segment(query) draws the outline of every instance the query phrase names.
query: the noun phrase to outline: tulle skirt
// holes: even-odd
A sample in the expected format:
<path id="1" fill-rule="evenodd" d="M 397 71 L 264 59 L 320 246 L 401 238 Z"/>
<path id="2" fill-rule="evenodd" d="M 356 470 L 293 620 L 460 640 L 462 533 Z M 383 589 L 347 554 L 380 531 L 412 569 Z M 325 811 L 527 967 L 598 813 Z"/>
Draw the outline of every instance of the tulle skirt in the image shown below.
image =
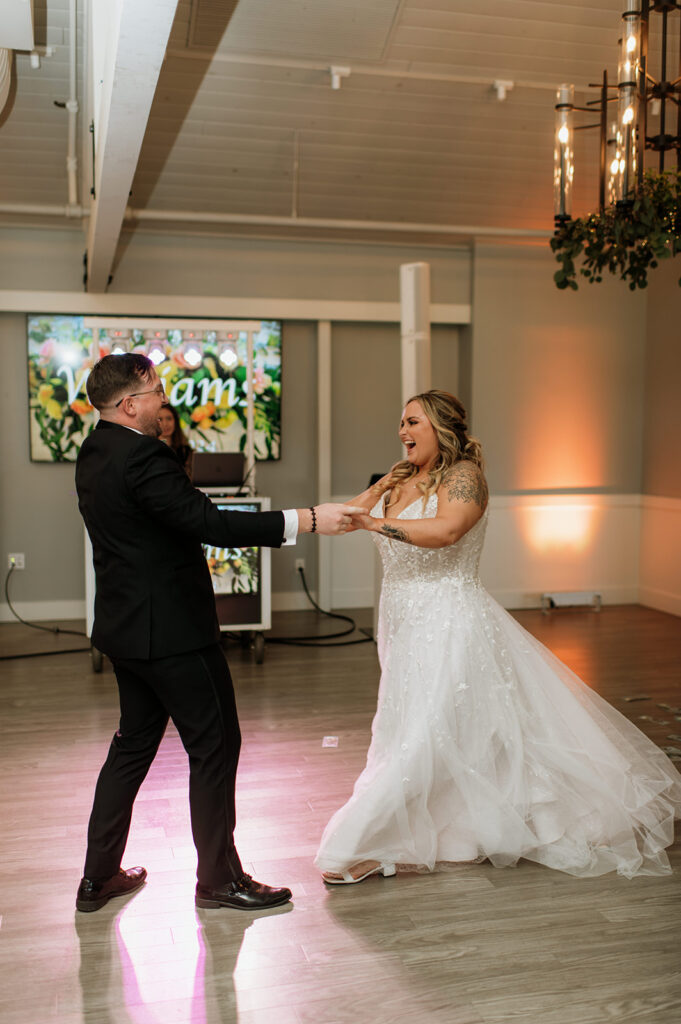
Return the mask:
<path id="1" fill-rule="evenodd" d="M 455 863 L 487 859 L 496 866 L 511 866 L 523 858 L 581 877 L 615 871 L 625 876 L 665 874 L 671 870 L 665 851 L 674 839 L 674 819 L 681 812 L 681 776 L 664 753 L 519 625 L 480 585 L 461 586 L 442 580 L 425 596 L 430 617 L 415 616 L 405 594 L 388 593 L 382 602 L 379 641 L 382 676 L 367 763 L 348 802 L 336 812 L 325 829 L 315 863 L 321 870 L 340 871 L 361 860 L 373 860 L 429 870 Z"/>

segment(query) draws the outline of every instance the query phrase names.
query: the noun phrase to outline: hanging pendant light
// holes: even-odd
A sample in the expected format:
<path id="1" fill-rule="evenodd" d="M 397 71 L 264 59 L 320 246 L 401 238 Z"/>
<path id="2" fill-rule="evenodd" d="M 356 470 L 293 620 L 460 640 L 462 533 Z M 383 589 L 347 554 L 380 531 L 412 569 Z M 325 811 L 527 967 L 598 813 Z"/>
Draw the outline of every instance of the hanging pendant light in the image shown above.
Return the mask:
<path id="1" fill-rule="evenodd" d="M 558 88 L 555 112 L 554 151 L 554 214 L 557 219 L 566 219 L 571 217 L 572 207 L 572 189 L 574 170 L 573 127 L 574 85 L 563 84 Z"/>
<path id="2" fill-rule="evenodd" d="M 639 0 L 628 0 L 627 9 L 622 16 L 624 22 L 623 35 L 619 41 L 617 142 L 619 154 L 619 173 L 615 182 L 615 197 L 617 202 L 629 202 L 633 191 L 637 184 L 638 164 L 638 98 L 640 63 L 641 12 L 638 7 Z"/>
<path id="3" fill-rule="evenodd" d="M 562 84 L 557 93 L 554 141 L 554 209 L 557 225 L 571 218 L 571 196 L 574 172 L 573 131 L 601 127 L 600 209 L 616 204 L 629 206 L 643 179 L 643 157 L 646 148 L 659 152 L 659 172 L 664 172 L 665 152 L 677 149 L 677 165 L 681 159 L 681 55 L 677 75 L 667 77 L 668 17 L 681 13 L 681 0 L 625 0 L 619 49 L 617 84 L 610 86 L 604 71 L 600 98 L 582 106 L 574 105 L 574 87 Z M 648 27 L 654 13 L 662 20 L 659 64 L 661 76 L 659 82 L 651 75 L 648 65 Z M 572 124 L 574 111 L 593 112 L 600 110 L 600 124 Z M 674 136 L 666 130 L 667 103 L 676 106 L 677 132 Z M 657 135 L 647 136 L 647 117 L 649 104 L 652 115 L 661 117 Z M 616 129 L 608 128 L 613 119 L 608 106 L 617 103 Z"/>

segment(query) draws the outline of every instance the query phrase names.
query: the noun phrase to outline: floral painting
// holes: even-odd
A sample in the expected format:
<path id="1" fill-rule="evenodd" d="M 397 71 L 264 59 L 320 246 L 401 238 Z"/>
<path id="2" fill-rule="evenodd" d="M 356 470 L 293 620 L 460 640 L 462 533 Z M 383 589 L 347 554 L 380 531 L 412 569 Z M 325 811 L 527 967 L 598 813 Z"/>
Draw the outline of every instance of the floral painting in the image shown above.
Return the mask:
<path id="1" fill-rule="evenodd" d="M 56 462 L 75 461 L 81 443 L 94 426 L 94 411 L 87 399 L 85 384 L 91 365 L 92 331 L 84 328 L 82 316 L 28 316 L 28 373 L 31 458 L 35 461 L 49 461 Z"/>
<path id="2" fill-rule="evenodd" d="M 191 446 L 198 451 L 244 451 L 246 442 L 247 400 L 247 332 L 229 333 L 227 321 L 224 331 L 186 331 L 164 326 L 161 319 L 154 330 L 127 330 L 123 318 L 119 327 L 99 328 L 97 358 L 121 351 L 142 351 L 152 359 Z M 87 399 L 86 382 L 93 363 L 93 328 L 85 327 L 83 316 L 35 315 L 28 316 L 28 358 L 31 458 L 35 461 L 75 461 L 81 443 L 94 426 L 95 414 Z M 255 444 L 257 459 L 279 459 L 281 436 L 281 323 L 263 320 L 253 335 L 253 377 Z"/>
<path id="3" fill-rule="evenodd" d="M 238 593 L 243 594 L 257 594 L 259 590 L 259 548 L 218 548 L 204 545 L 204 550 L 211 575 L 214 592 L 218 594 Z"/>

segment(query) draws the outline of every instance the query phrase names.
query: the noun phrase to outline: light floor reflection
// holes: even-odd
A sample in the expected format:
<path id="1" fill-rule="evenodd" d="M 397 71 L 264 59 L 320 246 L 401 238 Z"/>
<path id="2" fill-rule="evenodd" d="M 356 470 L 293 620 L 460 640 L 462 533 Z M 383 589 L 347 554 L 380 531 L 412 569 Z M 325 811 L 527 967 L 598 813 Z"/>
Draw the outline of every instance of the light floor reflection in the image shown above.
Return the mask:
<path id="1" fill-rule="evenodd" d="M 236 1024 L 240 1017 L 240 1005 L 235 978 L 242 978 L 246 1008 L 250 1009 L 249 994 L 259 975 L 264 982 L 281 962 L 267 918 L 286 916 L 293 908 L 285 907 L 255 914 L 236 911 L 197 911 L 185 893 L 159 907 L 158 898 L 151 898 L 148 888 L 121 909 L 112 904 L 93 915 L 77 914 L 74 921 L 80 949 L 79 979 L 82 1021 L 100 1024 L 186 1024 Z"/>

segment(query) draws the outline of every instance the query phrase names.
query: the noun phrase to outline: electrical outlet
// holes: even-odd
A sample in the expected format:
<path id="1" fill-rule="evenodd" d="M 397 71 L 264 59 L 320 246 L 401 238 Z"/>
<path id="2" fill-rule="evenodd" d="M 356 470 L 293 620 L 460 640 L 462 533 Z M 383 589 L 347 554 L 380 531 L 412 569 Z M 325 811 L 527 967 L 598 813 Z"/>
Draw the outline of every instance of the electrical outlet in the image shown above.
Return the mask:
<path id="1" fill-rule="evenodd" d="M 305 570 L 305 558 L 296 558 L 295 563 L 295 571 L 297 572 L 301 570 L 304 572 Z"/>
<path id="2" fill-rule="evenodd" d="M 25 557 L 24 553 L 8 553 L 8 569 L 22 570 L 25 569 Z"/>

